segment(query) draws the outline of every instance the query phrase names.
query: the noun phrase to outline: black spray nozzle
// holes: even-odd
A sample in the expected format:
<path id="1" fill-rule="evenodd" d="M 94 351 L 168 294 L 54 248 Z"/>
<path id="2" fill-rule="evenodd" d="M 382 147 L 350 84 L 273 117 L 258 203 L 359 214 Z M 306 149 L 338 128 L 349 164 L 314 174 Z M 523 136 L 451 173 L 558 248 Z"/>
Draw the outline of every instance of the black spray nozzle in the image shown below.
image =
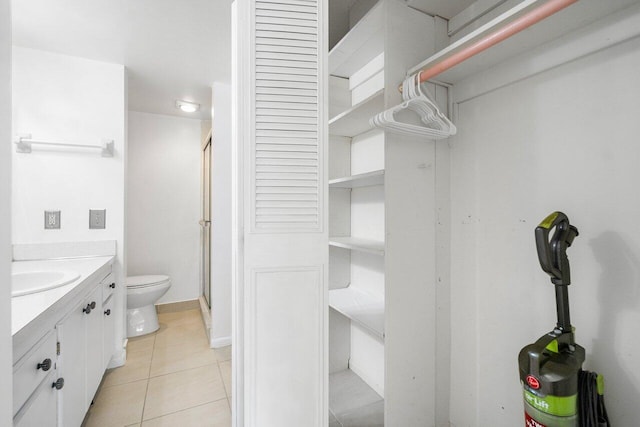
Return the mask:
<path id="1" fill-rule="evenodd" d="M 535 237 L 538 255 L 542 269 L 551 276 L 552 283 L 556 285 L 570 285 L 570 271 L 569 262 L 566 253 L 566 249 L 570 247 L 575 237 L 579 234 L 577 228 L 569 223 L 568 217 L 563 212 L 554 212 L 545 218 L 535 230 Z M 549 240 L 549 232 L 555 228 L 553 236 Z"/>

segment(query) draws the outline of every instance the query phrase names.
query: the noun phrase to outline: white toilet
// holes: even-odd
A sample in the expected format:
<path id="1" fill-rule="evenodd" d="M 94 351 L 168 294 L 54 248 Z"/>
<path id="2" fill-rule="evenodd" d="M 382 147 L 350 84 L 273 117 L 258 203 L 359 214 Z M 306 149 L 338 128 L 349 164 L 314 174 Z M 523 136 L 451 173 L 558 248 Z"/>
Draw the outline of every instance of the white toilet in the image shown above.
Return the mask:
<path id="1" fill-rule="evenodd" d="M 131 276 L 126 278 L 127 294 L 127 337 L 134 337 L 154 332 L 159 329 L 158 317 L 154 303 L 167 292 L 171 285 L 170 277 L 163 275 L 142 275 L 140 276 Z"/>

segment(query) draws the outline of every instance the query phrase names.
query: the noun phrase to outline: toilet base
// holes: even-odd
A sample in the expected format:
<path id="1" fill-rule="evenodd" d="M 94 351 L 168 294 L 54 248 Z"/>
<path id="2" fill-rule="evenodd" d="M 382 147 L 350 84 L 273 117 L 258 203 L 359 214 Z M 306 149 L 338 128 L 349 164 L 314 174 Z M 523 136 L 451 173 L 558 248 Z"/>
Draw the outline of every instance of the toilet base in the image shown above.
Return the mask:
<path id="1" fill-rule="evenodd" d="M 142 307 L 129 309 L 127 311 L 127 337 L 130 338 L 148 334 L 157 331 L 159 328 L 158 317 L 154 304 L 150 304 Z"/>

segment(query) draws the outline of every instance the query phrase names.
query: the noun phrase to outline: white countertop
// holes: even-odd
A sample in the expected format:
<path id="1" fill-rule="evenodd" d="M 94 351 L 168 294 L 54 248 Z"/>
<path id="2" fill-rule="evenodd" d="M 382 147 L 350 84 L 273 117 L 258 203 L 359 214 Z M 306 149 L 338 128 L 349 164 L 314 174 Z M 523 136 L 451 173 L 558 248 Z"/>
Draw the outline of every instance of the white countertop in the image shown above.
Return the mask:
<path id="1" fill-rule="evenodd" d="M 100 256 L 96 257 L 75 258 L 48 260 L 18 261 L 12 263 L 12 273 L 23 272 L 57 270 L 74 271 L 80 274 L 79 278 L 68 284 L 60 287 L 37 293 L 12 298 L 12 335 L 14 336 L 29 324 L 79 287 L 89 279 L 94 280 L 101 272 L 104 267 L 113 263 L 114 256 Z"/>

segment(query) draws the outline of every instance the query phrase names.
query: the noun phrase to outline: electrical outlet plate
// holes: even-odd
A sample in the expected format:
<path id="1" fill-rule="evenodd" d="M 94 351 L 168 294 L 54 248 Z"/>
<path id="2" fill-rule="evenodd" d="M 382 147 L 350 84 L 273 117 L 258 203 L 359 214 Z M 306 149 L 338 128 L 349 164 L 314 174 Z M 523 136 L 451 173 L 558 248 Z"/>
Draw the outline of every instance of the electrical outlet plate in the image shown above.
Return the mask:
<path id="1" fill-rule="evenodd" d="M 90 210 L 89 215 L 89 229 L 106 229 L 106 209 L 101 210 Z"/>
<path id="2" fill-rule="evenodd" d="M 60 223 L 61 211 L 44 211 L 44 229 L 60 229 Z"/>

